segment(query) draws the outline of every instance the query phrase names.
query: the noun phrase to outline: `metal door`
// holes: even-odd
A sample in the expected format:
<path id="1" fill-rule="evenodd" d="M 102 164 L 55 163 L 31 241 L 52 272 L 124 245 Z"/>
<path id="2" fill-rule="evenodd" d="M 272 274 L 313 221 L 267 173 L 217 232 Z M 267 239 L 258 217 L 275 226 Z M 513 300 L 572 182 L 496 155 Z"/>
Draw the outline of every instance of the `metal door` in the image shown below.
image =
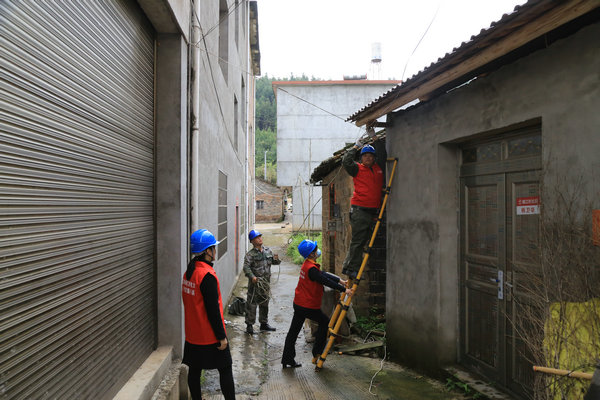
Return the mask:
<path id="1" fill-rule="evenodd" d="M 154 199 L 154 32 L 135 0 L 74 1 L 33 1 L 1 0 L 0 5 L 0 186 L 0 399 L 109 399 L 156 347 L 156 299 Z"/>
<path id="2" fill-rule="evenodd" d="M 461 226 L 462 248 L 462 257 L 461 280 L 462 285 L 461 300 L 463 310 L 461 325 L 463 329 L 462 339 L 463 361 L 486 376 L 501 382 L 504 357 L 503 342 L 499 339 L 504 336 L 503 311 L 504 304 L 501 281 L 505 272 L 506 247 L 505 242 L 505 178 L 504 174 L 467 177 L 462 179 L 462 222 Z"/>
<path id="3" fill-rule="evenodd" d="M 539 171 L 529 171 L 525 172 L 507 174 L 506 182 L 507 198 L 506 220 L 507 246 L 505 284 L 506 319 L 507 333 L 505 337 L 507 354 L 507 384 L 509 388 L 518 393 L 527 393 L 532 389 L 533 375 L 528 349 L 520 338 L 520 332 L 532 329 L 522 325 L 530 323 L 526 316 L 532 310 L 525 310 L 533 304 L 529 299 L 531 295 L 536 289 L 535 284 L 540 262 L 539 242 L 540 230 L 540 196 Z"/>
<path id="4" fill-rule="evenodd" d="M 529 353 L 524 343 L 519 338 L 520 329 L 528 322 L 522 318 L 524 307 L 528 307 L 528 296 L 535 288 L 531 286 L 539 266 L 539 245 L 540 199 L 539 178 L 541 167 L 541 138 L 538 127 L 534 126 L 500 139 L 472 145 L 463 149 L 463 164 L 461 168 L 461 259 L 460 263 L 461 339 L 461 359 L 463 363 L 487 378 L 504 386 L 517 396 L 528 397 L 533 381 Z"/>

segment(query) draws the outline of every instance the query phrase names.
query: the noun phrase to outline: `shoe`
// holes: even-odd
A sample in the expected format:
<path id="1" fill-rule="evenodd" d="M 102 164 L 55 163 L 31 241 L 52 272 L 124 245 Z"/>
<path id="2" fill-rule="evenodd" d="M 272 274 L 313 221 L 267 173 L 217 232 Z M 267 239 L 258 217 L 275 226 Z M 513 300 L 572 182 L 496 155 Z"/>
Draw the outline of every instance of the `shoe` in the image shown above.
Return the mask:
<path id="1" fill-rule="evenodd" d="M 249 324 L 247 324 L 246 333 L 250 334 L 254 334 L 253 325 Z"/>
<path id="2" fill-rule="evenodd" d="M 287 362 L 282 362 L 283 369 L 284 368 L 297 368 L 302 366 L 302 364 L 297 362 L 294 360 L 290 361 L 292 362 L 285 363 Z"/>
<path id="3" fill-rule="evenodd" d="M 261 324 L 260 327 L 260 331 L 276 331 L 276 328 L 275 328 L 271 326 L 267 323 L 268 324 Z"/>

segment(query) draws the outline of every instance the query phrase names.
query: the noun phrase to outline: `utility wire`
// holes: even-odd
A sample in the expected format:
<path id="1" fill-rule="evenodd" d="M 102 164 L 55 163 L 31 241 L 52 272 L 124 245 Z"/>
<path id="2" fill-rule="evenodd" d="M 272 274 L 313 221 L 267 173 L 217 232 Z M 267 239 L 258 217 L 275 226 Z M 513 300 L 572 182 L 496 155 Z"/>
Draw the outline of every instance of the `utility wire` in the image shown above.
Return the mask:
<path id="1" fill-rule="evenodd" d="M 223 127 L 226 133 L 228 139 L 233 148 L 235 148 L 228 130 L 227 129 L 227 125 L 218 91 L 216 85 L 212 65 L 210 58 L 208 54 L 208 49 L 203 30 L 201 23 L 198 16 L 194 10 L 193 14 L 198 24 L 197 26 L 200 30 L 203 35 L 201 39 L 203 42 L 207 54 L 208 68 L 210 72 L 211 80 L 213 88 L 214 88 L 215 94 L 219 108 L 223 123 Z M 234 151 L 235 154 L 239 162 L 243 164 L 243 161 L 239 157 L 238 151 Z"/>
<path id="2" fill-rule="evenodd" d="M 326 113 L 331 115 L 342 120 L 342 121 L 347 122 L 344 118 L 339 116 L 312 103 L 298 96 L 291 93 L 280 87 L 278 87 L 278 90 L 280 90 L 300 100 L 309 104 L 322 111 L 326 112 Z"/>
<path id="3" fill-rule="evenodd" d="M 418 48 L 424 38 L 428 32 L 434 21 L 435 20 L 441 5 L 441 1 L 440 1 L 435 12 L 433 17 L 430 22 L 427 28 L 421 37 L 410 56 L 408 58 L 403 71 L 401 81 L 403 81 L 408 64 L 411 58 L 414 54 Z"/>
<path id="4" fill-rule="evenodd" d="M 222 22 L 230 16 L 241 4 L 245 2 L 245 0 L 242 0 L 230 8 L 228 9 L 228 13 L 219 19 L 218 23 L 216 24 L 212 27 L 204 34 L 202 36 L 198 41 L 206 39 L 205 38 L 205 37 L 218 27 L 220 26 Z M 199 18 L 197 16 L 196 19 L 197 19 L 199 24 L 200 24 Z M 201 1 L 199 0 L 194 0 L 197 1 Z"/>

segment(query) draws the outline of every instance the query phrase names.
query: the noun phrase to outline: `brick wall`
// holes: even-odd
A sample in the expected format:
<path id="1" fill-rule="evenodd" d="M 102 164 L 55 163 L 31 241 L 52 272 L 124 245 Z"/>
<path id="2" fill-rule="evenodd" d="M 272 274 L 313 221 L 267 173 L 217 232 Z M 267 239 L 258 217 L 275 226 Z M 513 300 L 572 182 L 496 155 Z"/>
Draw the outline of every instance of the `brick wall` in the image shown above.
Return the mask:
<path id="1" fill-rule="evenodd" d="M 282 220 L 284 215 L 284 196 L 283 191 L 278 187 L 260 179 L 256 179 L 255 201 L 257 202 L 256 206 L 255 219 L 256 222 L 277 222 Z M 261 202 L 262 208 L 259 208 L 258 202 Z"/>

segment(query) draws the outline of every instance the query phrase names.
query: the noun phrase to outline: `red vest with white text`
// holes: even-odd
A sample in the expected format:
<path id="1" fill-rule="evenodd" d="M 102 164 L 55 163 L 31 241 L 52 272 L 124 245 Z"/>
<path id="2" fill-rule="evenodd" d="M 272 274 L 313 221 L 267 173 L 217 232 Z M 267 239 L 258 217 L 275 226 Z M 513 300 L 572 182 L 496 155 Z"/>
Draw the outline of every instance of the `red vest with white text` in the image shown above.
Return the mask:
<path id="1" fill-rule="evenodd" d="M 320 309 L 324 289 L 322 284 L 311 280 L 308 275 L 309 269 L 315 267 L 320 270 L 320 265 L 309 259 L 305 259 L 300 271 L 299 281 L 295 291 L 294 303 L 299 306 L 311 309 Z"/>
<path id="2" fill-rule="evenodd" d="M 357 163 L 359 170 L 356 176 L 353 177 L 354 187 L 354 192 L 350 204 L 362 207 L 373 208 L 379 208 L 381 204 L 383 179 L 383 172 L 376 162 L 371 168 L 367 167 L 360 163 Z"/>
<path id="3" fill-rule="evenodd" d="M 219 342 L 216 337 L 211 326 L 207 315 L 203 297 L 200 288 L 202 281 L 207 274 L 213 275 L 217 281 L 217 287 L 219 295 L 219 306 L 222 320 L 224 321 L 223 316 L 223 309 L 219 281 L 214 270 L 209 264 L 197 260 L 191 279 L 188 281 L 184 272 L 182 287 L 182 293 L 185 315 L 185 340 L 190 343 L 200 345 L 204 345 L 213 344 Z"/>

